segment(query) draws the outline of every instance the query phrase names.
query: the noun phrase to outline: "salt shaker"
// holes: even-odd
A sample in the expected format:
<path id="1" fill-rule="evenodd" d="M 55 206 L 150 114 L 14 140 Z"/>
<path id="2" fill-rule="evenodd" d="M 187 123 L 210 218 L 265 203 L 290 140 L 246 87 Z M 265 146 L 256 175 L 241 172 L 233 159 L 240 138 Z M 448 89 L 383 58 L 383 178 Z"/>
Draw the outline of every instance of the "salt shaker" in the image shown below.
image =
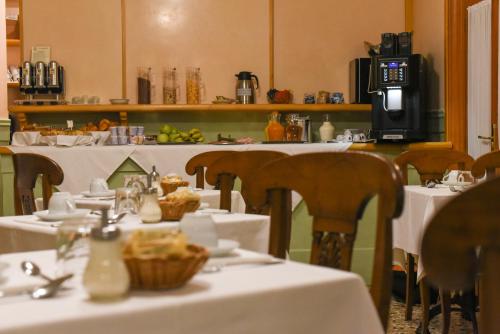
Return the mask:
<path id="1" fill-rule="evenodd" d="M 143 202 L 139 211 L 139 215 L 143 223 L 158 223 L 161 221 L 162 213 L 161 208 L 159 204 L 157 188 L 150 187 L 144 191 L 142 198 Z"/>
<path id="2" fill-rule="evenodd" d="M 92 228 L 90 235 L 90 254 L 83 278 L 83 284 L 91 299 L 96 300 L 113 300 L 123 298 L 127 293 L 129 288 L 130 282 L 128 271 L 122 257 L 122 252 L 120 238 L 120 229 L 114 225 L 109 225 L 107 211 L 103 209 L 101 220 L 101 226 Z"/>

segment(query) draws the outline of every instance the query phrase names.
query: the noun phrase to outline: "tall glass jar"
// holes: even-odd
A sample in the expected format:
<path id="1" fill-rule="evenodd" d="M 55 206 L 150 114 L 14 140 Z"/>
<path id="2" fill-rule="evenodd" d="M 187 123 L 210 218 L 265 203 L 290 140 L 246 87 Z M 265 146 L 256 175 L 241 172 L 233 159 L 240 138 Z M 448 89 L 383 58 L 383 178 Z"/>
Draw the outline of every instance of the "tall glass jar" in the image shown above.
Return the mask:
<path id="1" fill-rule="evenodd" d="M 152 82 L 152 69 L 149 67 L 138 67 L 138 78 L 137 76 L 138 83 L 138 104 L 151 104 Z"/>
<path id="2" fill-rule="evenodd" d="M 186 70 L 186 100 L 187 104 L 200 104 L 202 100 L 202 90 L 204 90 L 204 86 L 202 82 L 200 68 L 194 67 L 188 67 Z"/>
<path id="3" fill-rule="evenodd" d="M 281 125 L 280 120 L 281 115 L 277 112 L 272 112 L 272 113 L 268 115 L 268 124 L 265 130 L 266 139 L 269 141 L 283 141 L 285 137 L 285 128 Z"/>
<path id="4" fill-rule="evenodd" d="M 176 68 L 169 68 L 164 70 L 163 81 L 163 104 L 176 104 L 180 96 L 180 88 L 177 82 L 177 75 Z"/>
<path id="5" fill-rule="evenodd" d="M 291 114 L 287 116 L 287 125 L 285 131 L 286 137 L 286 141 L 297 142 L 302 140 L 302 135 L 303 129 L 301 125 L 300 127 L 299 120 L 299 115 L 297 114 Z"/>

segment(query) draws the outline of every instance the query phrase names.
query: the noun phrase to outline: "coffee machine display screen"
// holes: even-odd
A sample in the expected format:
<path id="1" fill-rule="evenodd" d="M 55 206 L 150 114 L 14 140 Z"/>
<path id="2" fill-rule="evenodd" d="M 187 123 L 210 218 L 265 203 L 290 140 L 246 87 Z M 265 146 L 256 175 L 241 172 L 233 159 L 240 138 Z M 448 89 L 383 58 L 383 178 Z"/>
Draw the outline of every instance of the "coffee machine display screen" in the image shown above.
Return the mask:
<path id="1" fill-rule="evenodd" d="M 379 77 L 378 84 L 385 87 L 393 85 L 400 86 L 404 86 L 408 84 L 408 58 L 401 58 L 397 59 L 380 59 L 378 65 L 379 63 Z"/>

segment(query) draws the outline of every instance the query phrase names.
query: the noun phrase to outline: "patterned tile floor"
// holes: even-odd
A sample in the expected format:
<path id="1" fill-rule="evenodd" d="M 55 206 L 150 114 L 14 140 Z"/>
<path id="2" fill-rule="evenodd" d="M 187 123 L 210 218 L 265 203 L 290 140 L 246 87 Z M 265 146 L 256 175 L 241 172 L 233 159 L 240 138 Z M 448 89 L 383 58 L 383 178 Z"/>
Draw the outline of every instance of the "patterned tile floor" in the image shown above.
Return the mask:
<path id="1" fill-rule="evenodd" d="M 413 317 L 411 321 L 406 321 L 404 316 L 405 314 L 405 307 L 404 303 L 393 301 L 391 305 L 391 316 L 389 323 L 388 333 L 393 334 L 414 334 L 420 323 L 421 315 L 421 309 L 420 305 L 415 305 L 413 309 Z M 460 312 L 452 312 L 451 319 L 451 325 L 449 334 L 466 334 L 473 333 L 471 322 L 462 319 Z M 441 314 L 432 319 L 429 328 L 431 334 L 441 333 Z"/>

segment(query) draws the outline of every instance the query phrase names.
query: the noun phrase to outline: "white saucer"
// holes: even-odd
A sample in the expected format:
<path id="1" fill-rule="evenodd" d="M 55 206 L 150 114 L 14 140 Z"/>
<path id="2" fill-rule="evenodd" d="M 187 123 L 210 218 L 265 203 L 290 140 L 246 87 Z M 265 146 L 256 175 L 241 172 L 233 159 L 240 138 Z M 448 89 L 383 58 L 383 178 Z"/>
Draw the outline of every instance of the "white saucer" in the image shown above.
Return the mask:
<path id="1" fill-rule="evenodd" d="M 225 239 L 219 239 L 218 242 L 218 246 L 215 248 L 211 247 L 207 247 L 211 257 L 220 257 L 229 255 L 232 252 L 240 246 L 239 242 L 233 240 Z"/>
<path id="2" fill-rule="evenodd" d="M 461 182 L 455 181 L 457 182 L 445 181 L 441 181 L 442 184 L 448 186 L 460 186 L 464 187 L 472 185 L 472 182 Z"/>
<path id="3" fill-rule="evenodd" d="M 111 197 L 115 196 L 115 190 L 107 190 L 109 191 L 101 192 L 96 192 L 92 193 L 89 191 L 83 191 L 81 194 L 85 197 L 90 197 L 88 198 L 97 197 Z"/>
<path id="4" fill-rule="evenodd" d="M 39 218 L 44 221 L 58 221 L 66 219 L 77 218 L 82 218 L 84 217 L 92 211 L 89 209 L 75 209 L 75 211 L 71 213 L 51 214 L 46 210 L 34 212 L 33 214 Z"/>

